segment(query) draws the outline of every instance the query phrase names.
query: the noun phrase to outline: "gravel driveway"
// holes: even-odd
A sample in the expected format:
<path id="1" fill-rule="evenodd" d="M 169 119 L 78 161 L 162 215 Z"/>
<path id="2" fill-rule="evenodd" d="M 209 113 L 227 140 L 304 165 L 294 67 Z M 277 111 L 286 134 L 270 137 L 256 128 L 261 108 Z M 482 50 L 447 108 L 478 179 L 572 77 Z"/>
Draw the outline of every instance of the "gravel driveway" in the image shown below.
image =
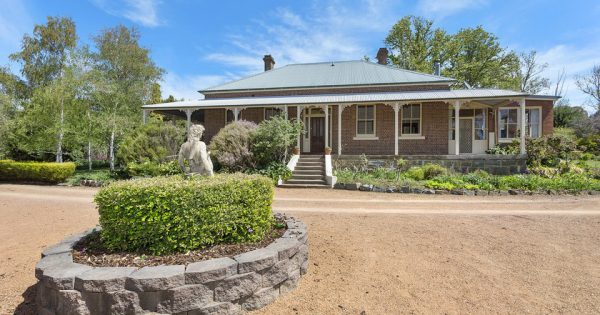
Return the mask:
<path id="1" fill-rule="evenodd" d="M 296 215 L 309 225 L 311 265 L 297 290 L 256 313 L 261 314 L 362 314 L 440 313 L 600 313 L 600 197 L 481 197 L 404 195 L 322 190 L 276 190 L 275 209 Z M 1 184 L 0 189 L 0 299 L 0 314 L 30 313 L 34 281 L 33 269 L 42 248 L 58 241 L 68 234 L 80 231 L 97 223 L 97 215 L 92 202 L 95 189 Z"/>

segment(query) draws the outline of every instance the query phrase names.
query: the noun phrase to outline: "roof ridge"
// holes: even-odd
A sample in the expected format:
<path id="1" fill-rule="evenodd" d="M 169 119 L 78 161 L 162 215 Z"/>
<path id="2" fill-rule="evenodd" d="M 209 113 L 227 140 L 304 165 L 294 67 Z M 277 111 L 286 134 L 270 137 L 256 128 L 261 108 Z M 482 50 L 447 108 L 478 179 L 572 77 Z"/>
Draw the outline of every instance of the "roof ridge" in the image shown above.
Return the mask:
<path id="1" fill-rule="evenodd" d="M 441 78 L 449 80 L 453 80 L 456 81 L 456 79 L 448 77 L 435 75 L 417 71 L 401 68 L 395 65 L 383 65 L 378 63 L 370 62 L 363 60 L 359 60 L 361 61 L 370 64 L 383 67 L 389 68 L 394 70 L 398 70 L 412 73 L 436 78 Z"/>
<path id="2" fill-rule="evenodd" d="M 198 91 L 198 92 L 207 91 L 211 89 L 225 84 L 229 84 L 241 81 L 247 79 L 251 78 L 268 73 L 271 73 L 275 71 L 283 69 L 291 65 L 289 64 L 288 64 L 278 68 L 273 68 L 273 69 L 242 77 L 238 79 L 233 80 L 211 86 Z"/>

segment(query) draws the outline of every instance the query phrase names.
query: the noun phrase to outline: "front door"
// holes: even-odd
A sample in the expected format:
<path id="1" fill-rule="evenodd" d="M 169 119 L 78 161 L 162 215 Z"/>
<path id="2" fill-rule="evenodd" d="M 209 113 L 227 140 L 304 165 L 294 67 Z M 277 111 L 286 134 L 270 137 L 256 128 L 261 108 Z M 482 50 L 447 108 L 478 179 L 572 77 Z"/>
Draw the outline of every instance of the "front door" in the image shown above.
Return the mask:
<path id="1" fill-rule="evenodd" d="M 460 153 L 472 153 L 473 141 L 473 136 L 472 119 L 460 119 L 460 132 L 459 130 L 460 144 L 459 142 Z"/>
<path id="2" fill-rule="evenodd" d="M 324 140 L 325 130 L 324 125 L 325 121 L 324 117 L 310 117 L 310 153 L 321 154 L 324 152 Z"/>

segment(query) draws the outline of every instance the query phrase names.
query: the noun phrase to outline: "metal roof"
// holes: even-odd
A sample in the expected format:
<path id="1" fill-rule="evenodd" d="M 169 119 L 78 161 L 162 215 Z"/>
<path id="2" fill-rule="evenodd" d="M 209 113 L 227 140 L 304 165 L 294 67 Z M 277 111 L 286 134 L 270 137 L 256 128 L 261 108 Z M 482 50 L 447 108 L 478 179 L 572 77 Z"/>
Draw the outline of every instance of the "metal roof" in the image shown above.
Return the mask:
<path id="1" fill-rule="evenodd" d="M 221 91 L 226 91 L 304 88 L 376 85 L 411 84 L 428 83 L 451 83 L 457 81 L 450 78 L 406 70 L 391 66 L 364 61 L 337 61 L 335 62 L 328 62 L 287 65 L 234 81 L 208 88 L 199 92 L 206 93 Z"/>
<path id="2" fill-rule="evenodd" d="M 492 100 L 497 99 L 528 98 L 557 100 L 559 98 L 554 96 L 535 95 L 531 95 L 524 92 L 519 92 L 507 90 L 491 89 L 463 89 L 461 90 L 447 90 L 400 92 L 374 93 L 340 94 L 304 95 L 288 96 L 253 97 L 243 98 L 230 98 L 208 99 L 157 104 L 143 106 L 144 109 L 173 109 L 196 108 L 243 107 L 258 107 L 288 105 L 343 104 L 389 102 L 431 101 L 452 100 Z"/>

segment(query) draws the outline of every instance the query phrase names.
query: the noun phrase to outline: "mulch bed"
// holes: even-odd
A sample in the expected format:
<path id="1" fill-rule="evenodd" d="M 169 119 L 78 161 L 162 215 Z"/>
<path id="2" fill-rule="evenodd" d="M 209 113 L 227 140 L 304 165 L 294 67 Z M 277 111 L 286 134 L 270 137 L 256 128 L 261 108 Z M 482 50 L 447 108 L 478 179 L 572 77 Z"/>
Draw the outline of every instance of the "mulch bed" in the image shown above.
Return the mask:
<path id="1" fill-rule="evenodd" d="M 97 267 L 138 267 L 168 265 L 186 265 L 195 262 L 223 257 L 230 257 L 257 249 L 266 247 L 286 232 L 285 224 L 280 224 L 275 225 L 266 235 L 261 241 L 253 243 L 235 244 L 220 244 L 184 253 L 159 256 L 145 254 L 141 253 L 121 252 L 110 251 L 104 247 L 101 241 L 99 232 L 94 232 L 87 236 L 74 246 L 72 253 L 74 262 Z"/>

